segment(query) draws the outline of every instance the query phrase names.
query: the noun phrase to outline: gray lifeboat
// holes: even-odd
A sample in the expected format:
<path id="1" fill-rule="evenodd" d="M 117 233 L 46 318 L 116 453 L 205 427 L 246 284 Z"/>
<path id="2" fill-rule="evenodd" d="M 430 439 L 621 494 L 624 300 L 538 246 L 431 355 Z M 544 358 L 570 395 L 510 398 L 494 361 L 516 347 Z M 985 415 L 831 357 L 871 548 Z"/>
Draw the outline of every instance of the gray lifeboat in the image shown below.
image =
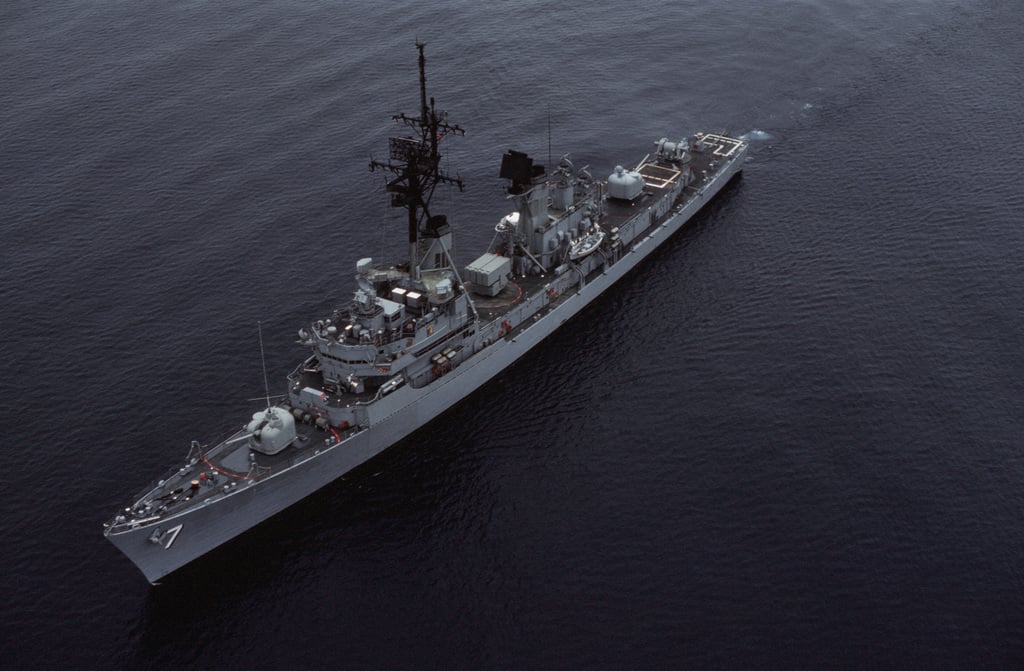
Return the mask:
<path id="1" fill-rule="evenodd" d="M 600 229 L 595 227 L 589 234 L 571 243 L 569 250 L 569 260 L 576 261 L 592 253 L 598 249 L 605 237 L 605 233 Z"/>

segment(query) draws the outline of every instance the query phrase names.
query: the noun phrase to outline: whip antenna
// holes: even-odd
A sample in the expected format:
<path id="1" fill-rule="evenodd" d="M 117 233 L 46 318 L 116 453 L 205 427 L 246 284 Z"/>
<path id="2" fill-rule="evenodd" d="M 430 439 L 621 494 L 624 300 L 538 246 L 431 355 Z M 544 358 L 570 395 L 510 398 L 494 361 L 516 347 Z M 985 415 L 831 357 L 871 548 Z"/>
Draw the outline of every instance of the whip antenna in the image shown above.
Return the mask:
<path id="1" fill-rule="evenodd" d="M 547 117 L 548 161 L 548 166 L 549 175 L 552 168 L 552 159 L 551 136 L 551 116 L 550 103 L 547 108 Z"/>
<path id="2" fill-rule="evenodd" d="M 267 407 L 268 411 L 271 406 L 270 401 L 269 386 L 265 361 L 261 322 L 258 320 L 258 328 L 261 359 L 262 368 L 265 386 L 265 390 Z"/>

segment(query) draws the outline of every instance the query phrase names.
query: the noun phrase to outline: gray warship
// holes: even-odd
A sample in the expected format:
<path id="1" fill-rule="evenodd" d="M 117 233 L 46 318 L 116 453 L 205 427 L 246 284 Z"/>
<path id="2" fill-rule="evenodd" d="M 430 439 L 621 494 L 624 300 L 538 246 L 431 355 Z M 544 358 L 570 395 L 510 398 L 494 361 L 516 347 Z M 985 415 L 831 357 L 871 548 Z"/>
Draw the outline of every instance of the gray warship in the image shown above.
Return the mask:
<path id="1" fill-rule="evenodd" d="M 366 257 L 356 263 L 354 296 L 348 304 L 298 330 L 299 344 L 311 353 L 287 376 L 287 395 L 275 404 L 270 401 L 228 436 L 210 445 L 193 441 L 184 461 L 142 492 L 104 524 L 104 535 L 154 583 L 352 470 L 464 399 L 547 337 L 679 230 L 744 167 L 748 143 L 722 134 L 700 132 L 674 140 L 662 137 L 635 167 L 616 166 L 605 180 L 594 179 L 587 168 L 576 169 L 567 155 L 548 170 L 525 153 L 511 150 L 501 158 L 499 176 L 508 181 L 506 215 L 497 218 L 490 249 L 461 269 L 453 257 L 453 231 L 445 215 L 431 209 L 431 196 L 440 184 L 462 189 L 463 181 L 442 171 L 440 147 L 447 137 L 465 133 L 427 98 L 424 47 L 419 42 L 419 114 L 394 116 L 405 133 L 389 139 L 387 160 L 371 160 L 370 171 L 383 171 L 391 204 L 408 212 L 408 259 L 391 266 Z"/>

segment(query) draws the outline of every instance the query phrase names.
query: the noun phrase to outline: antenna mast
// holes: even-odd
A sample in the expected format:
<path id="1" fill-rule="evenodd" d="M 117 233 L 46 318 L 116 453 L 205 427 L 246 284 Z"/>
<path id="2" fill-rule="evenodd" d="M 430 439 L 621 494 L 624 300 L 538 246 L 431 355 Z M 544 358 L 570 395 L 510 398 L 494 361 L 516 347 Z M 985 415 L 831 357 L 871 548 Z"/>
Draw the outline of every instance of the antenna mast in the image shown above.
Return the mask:
<path id="1" fill-rule="evenodd" d="M 263 343 L 261 321 L 258 321 L 258 328 L 261 359 L 262 368 L 264 379 L 267 408 L 269 411 L 271 406 L 270 402 L 269 386 L 265 361 L 264 348 Z"/>
<path id="2" fill-rule="evenodd" d="M 417 257 L 417 247 L 420 226 L 430 219 L 429 203 L 436 186 L 441 183 L 455 184 L 462 191 L 464 186 L 461 178 L 450 176 L 440 170 L 441 155 L 438 150 L 439 141 L 449 134 L 465 135 L 461 127 L 446 122 L 446 112 L 436 112 L 434 98 L 427 99 L 426 88 L 424 43 L 417 41 L 416 46 L 419 52 L 420 113 L 418 117 L 410 117 L 403 113 L 393 116 L 394 120 L 402 123 L 413 131 L 413 136 L 389 138 L 389 159 L 385 161 L 371 160 L 369 167 L 371 172 L 380 167 L 397 176 L 387 182 L 387 191 L 392 194 L 391 206 L 406 208 L 408 215 L 408 231 L 410 276 L 414 279 L 419 279 L 419 263 Z"/>
<path id="3" fill-rule="evenodd" d="M 552 169 L 552 158 L 551 137 L 552 133 L 551 124 L 551 120 L 550 103 L 547 109 L 547 118 L 548 160 L 547 164 L 549 172 L 549 174 Z"/>

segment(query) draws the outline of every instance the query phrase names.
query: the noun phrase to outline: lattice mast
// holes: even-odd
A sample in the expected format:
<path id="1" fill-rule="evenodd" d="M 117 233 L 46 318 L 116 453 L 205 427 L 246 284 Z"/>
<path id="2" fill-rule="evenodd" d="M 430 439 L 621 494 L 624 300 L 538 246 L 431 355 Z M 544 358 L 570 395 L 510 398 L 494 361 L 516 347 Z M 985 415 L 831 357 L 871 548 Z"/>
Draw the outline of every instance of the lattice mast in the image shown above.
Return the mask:
<path id="1" fill-rule="evenodd" d="M 417 41 L 416 46 L 419 52 L 420 112 L 419 117 L 411 117 L 403 113 L 393 116 L 394 120 L 402 123 L 413 131 L 413 136 L 389 138 L 389 159 L 385 161 L 371 160 L 369 167 L 371 172 L 379 168 L 389 171 L 397 176 L 387 182 L 386 190 L 391 194 L 391 206 L 406 208 L 408 217 L 409 265 L 411 277 L 418 280 L 420 272 L 417 248 L 421 229 L 431 218 L 429 204 L 437 185 L 441 183 L 454 184 L 462 192 L 464 185 L 461 178 L 450 176 L 440 170 L 441 155 L 437 149 L 441 140 L 449 134 L 465 135 L 464 130 L 457 125 L 446 123 L 447 112 L 437 112 L 432 96 L 428 101 L 426 90 L 424 43 Z"/>

